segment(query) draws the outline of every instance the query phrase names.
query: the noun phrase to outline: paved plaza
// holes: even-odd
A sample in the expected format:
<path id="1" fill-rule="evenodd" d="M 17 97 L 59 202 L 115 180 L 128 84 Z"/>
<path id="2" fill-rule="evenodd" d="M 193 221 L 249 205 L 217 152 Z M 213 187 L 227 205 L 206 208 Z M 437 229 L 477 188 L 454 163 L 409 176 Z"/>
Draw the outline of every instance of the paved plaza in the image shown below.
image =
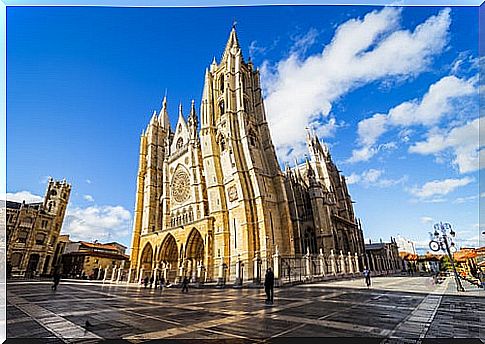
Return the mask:
<path id="1" fill-rule="evenodd" d="M 181 294 L 180 289 L 165 288 L 163 292 L 130 284 L 113 284 L 85 281 L 63 280 L 56 292 L 51 291 L 51 281 L 38 281 L 14 280 L 9 282 L 7 288 L 7 338 L 42 338 L 49 342 L 95 342 L 101 339 L 123 339 L 129 342 L 137 343 L 155 339 L 197 339 L 197 343 L 206 340 L 234 340 L 238 342 L 260 342 L 287 338 L 314 337 L 372 337 L 384 343 L 401 342 L 416 343 L 418 338 L 433 337 L 485 338 L 485 305 L 482 291 L 471 285 L 466 285 L 467 292 L 457 294 L 452 277 L 436 286 L 429 277 L 396 277 L 374 277 L 372 287 L 367 290 L 362 279 L 331 281 L 275 289 L 275 304 L 270 306 L 264 304 L 265 295 L 263 289 L 190 289 L 189 294 Z"/>

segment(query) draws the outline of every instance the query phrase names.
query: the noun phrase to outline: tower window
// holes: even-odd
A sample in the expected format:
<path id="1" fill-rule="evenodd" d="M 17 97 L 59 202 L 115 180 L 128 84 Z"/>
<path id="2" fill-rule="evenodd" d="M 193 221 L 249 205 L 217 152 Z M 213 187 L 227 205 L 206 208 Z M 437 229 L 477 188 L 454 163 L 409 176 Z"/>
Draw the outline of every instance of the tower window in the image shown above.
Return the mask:
<path id="1" fill-rule="evenodd" d="M 176 149 L 181 149 L 183 145 L 183 139 L 181 138 L 180 137 L 177 141 L 176 145 Z"/>
<path id="2" fill-rule="evenodd" d="M 221 92 L 225 91 L 224 90 L 224 75 L 221 75 L 219 83 L 219 87 Z"/>
<path id="3" fill-rule="evenodd" d="M 219 104 L 220 115 L 222 116 L 225 112 L 224 101 L 221 101 Z"/>
<path id="4" fill-rule="evenodd" d="M 225 140 L 223 136 L 221 136 L 220 141 L 221 152 L 222 151 L 224 151 L 226 147 Z"/>
<path id="5" fill-rule="evenodd" d="M 51 190 L 50 193 L 51 196 L 56 196 L 57 194 L 56 190 Z"/>

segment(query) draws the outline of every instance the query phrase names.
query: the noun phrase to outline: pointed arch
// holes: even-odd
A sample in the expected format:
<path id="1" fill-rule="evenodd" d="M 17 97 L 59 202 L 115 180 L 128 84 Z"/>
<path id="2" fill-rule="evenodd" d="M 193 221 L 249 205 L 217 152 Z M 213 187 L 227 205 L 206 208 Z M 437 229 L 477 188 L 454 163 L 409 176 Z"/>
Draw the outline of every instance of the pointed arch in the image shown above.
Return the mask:
<path id="1" fill-rule="evenodd" d="M 204 241 L 199 231 L 195 228 L 193 228 L 187 238 L 185 250 L 185 257 L 188 259 L 194 259 L 197 261 L 203 260 L 204 256 Z"/>
<path id="2" fill-rule="evenodd" d="M 169 233 L 168 233 L 163 240 L 161 245 L 160 248 L 158 256 L 158 260 L 165 263 L 176 263 L 178 260 L 178 251 L 176 241 L 173 235 Z"/>
<path id="3" fill-rule="evenodd" d="M 153 248 L 150 242 L 146 243 L 142 251 L 142 253 L 140 257 L 140 265 L 143 269 L 147 270 L 152 268 L 153 252 Z"/>

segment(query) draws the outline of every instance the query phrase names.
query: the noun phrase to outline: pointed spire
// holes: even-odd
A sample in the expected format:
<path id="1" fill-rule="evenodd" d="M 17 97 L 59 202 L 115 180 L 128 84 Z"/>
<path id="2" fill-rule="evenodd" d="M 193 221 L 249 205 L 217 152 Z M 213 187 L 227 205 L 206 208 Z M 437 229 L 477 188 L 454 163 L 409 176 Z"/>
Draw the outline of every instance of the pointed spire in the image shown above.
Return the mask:
<path id="1" fill-rule="evenodd" d="M 227 41 L 225 49 L 223 54 L 223 58 L 228 55 L 231 51 L 232 48 L 240 49 L 240 45 L 239 44 L 235 27 L 235 25 L 233 25 L 233 26 L 230 33 L 228 41 Z"/>
<path id="2" fill-rule="evenodd" d="M 165 91 L 165 95 L 162 102 L 162 109 L 160 110 L 159 117 L 159 123 L 161 127 L 166 129 L 170 129 L 170 123 L 168 115 L 167 104 L 167 91 Z"/>
<path id="3" fill-rule="evenodd" d="M 151 125 L 155 124 L 157 119 L 157 115 L 156 110 L 154 110 L 150 121 L 150 125 Z"/>

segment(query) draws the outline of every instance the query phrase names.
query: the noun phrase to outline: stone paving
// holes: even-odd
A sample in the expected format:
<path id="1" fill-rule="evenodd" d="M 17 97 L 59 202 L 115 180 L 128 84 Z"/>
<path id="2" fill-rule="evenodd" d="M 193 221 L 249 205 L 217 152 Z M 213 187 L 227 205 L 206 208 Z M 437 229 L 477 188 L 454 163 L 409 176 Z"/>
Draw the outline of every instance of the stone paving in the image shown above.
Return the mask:
<path id="1" fill-rule="evenodd" d="M 275 289 L 275 303 L 271 307 L 264 304 L 264 291 L 260 289 L 190 289 L 189 294 L 181 294 L 180 289 L 166 288 L 162 292 L 132 284 L 103 284 L 98 282 L 63 280 L 56 292 L 51 291 L 51 281 L 10 281 L 7 286 L 7 338 L 39 338 L 51 342 L 96 342 L 102 339 L 123 339 L 128 342 L 138 343 L 154 339 L 195 339 L 199 342 L 230 339 L 242 342 L 258 342 L 277 339 L 309 337 L 361 337 L 374 338 L 379 342 L 418 342 L 419 338 L 438 337 L 485 338 L 485 305 L 482 291 L 470 285 L 466 286 L 467 292 L 456 293 L 453 279 L 449 278 L 442 284 L 435 286 L 429 277 L 398 277 L 375 277 L 371 288 L 364 287 L 363 279 L 346 280 L 318 283 Z"/>

